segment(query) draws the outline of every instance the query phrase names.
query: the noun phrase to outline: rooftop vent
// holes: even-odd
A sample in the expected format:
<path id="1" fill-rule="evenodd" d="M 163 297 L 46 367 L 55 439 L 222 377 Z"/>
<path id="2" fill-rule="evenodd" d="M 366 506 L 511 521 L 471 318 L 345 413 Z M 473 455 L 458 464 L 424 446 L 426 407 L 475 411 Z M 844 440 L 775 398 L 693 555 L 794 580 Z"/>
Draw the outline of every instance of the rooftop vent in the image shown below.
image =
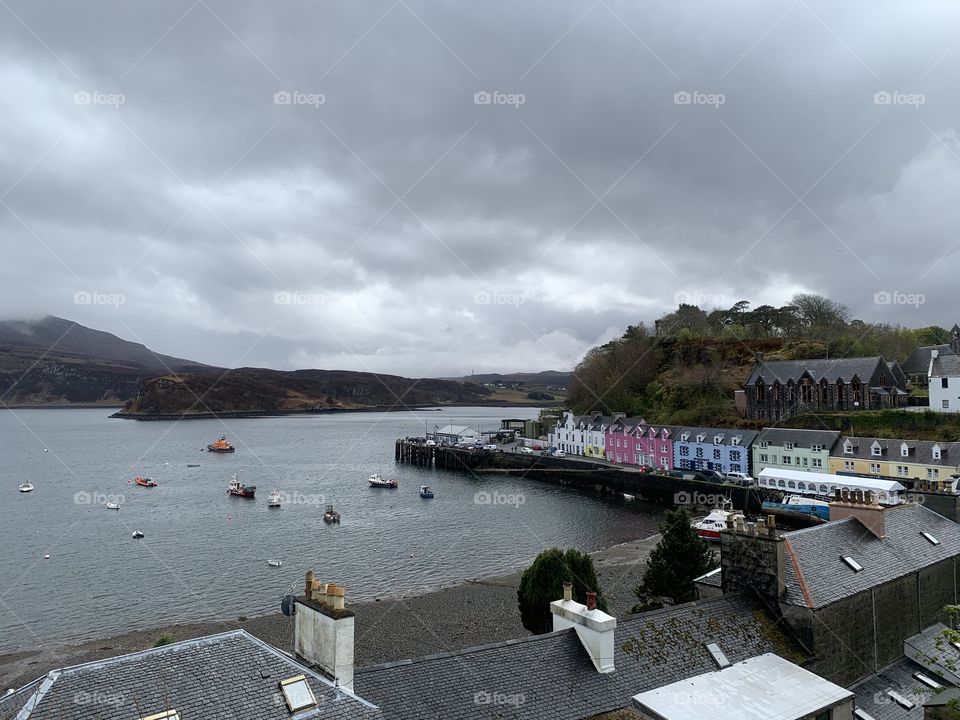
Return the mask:
<path id="1" fill-rule="evenodd" d="M 317 703 L 311 689 L 307 683 L 305 676 L 301 674 L 281 681 L 279 684 L 286 703 L 291 712 L 296 712 L 310 708 L 316 707 Z"/>
<path id="2" fill-rule="evenodd" d="M 919 672 L 917 672 L 912 675 L 916 680 L 930 688 L 936 690 L 941 690 L 944 686 L 932 678 Z"/>
<path id="3" fill-rule="evenodd" d="M 906 710 L 910 710 L 915 707 L 915 703 L 891 689 L 888 689 L 885 694 L 898 705 Z"/>
<path id="4" fill-rule="evenodd" d="M 863 570 L 863 567 L 855 560 L 849 556 L 842 556 L 841 558 L 850 568 L 856 572 L 859 572 Z"/>
<path id="5" fill-rule="evenodd" d="M 180 716 L 177 710 L 173 709 L 172 710 L 168 710 L 141 718 L 141 720 L 180 720 Z"/>
<path id="6" fill-rule="evenodd" d="M 723 669 L 730 666 L 730 662 L 717 643 L 707 643 L 705 646 L 712 659 L 719 669 Z"/>
<path id="7" fill-rule="evenodd" d="M 927 532 L 924 531 L 920 533 L 923 537 L 933 545 L 939 545 L 940 541 L 934 536 Z"/>

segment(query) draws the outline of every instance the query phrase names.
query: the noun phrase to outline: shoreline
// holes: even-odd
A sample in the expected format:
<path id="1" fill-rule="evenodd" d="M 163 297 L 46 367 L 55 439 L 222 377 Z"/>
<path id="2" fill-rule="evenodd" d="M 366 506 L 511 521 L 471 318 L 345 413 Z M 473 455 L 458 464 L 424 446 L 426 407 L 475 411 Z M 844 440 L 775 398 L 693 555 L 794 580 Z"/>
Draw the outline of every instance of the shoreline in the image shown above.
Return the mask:
<path id="1" fill-rule="evenodd" d="M 509 640 L 529 635 L 520 622 L 516 594 L 523 568 L 510 574 L 470 579 L 431 589 L 350 604 L 356 615 L 355 664 L 360 667 Z M 290 652 L 293 646 L 293 620 L 277 612 L 267 615 L 161 626 L 73 644 L 67 643 L 15 650 L 0 654 L 0 695 L 9 688 L 17 688 L 56 669 L 98 660 L 151 648 L 164 635 L 174 642 L 232 630 L 241 629 L 282 650 Z M 600 583 L 612 614 L 618 617 L 628 614 L 635 601 L 633 589 L 639 580 L 640 567 L 659 538 L 656 534 L 645 538 L 628 541 L 591 552 Z"/>

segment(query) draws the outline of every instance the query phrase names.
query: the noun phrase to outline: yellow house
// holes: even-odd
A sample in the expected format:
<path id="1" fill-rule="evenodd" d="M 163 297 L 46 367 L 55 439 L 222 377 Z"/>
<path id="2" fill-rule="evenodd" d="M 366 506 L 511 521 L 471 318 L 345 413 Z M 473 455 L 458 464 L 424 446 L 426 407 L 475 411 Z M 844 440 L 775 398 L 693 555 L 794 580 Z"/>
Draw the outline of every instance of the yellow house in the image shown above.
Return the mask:
<path id="1" fill-rule="evenodd" d="M 896 479 L 941 481 L 950 479 L 951 475 L 960 472 L 960 443 L 842 436 L 832 449 L 829 459 L 829 471 L 834 474 L 860 475 Z"/>

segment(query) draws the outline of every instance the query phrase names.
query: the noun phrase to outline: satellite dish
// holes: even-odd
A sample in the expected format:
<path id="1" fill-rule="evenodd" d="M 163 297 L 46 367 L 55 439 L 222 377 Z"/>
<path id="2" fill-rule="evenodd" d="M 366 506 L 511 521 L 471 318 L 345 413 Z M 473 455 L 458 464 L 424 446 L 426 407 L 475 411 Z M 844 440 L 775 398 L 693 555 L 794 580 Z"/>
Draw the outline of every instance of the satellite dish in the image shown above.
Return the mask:
<path id="1" fill-rule="evenodd" d="M 285 616 L 290 617 L 294 615 L 296 611 L 295 604 L 295 595 L 291 594 L 283 597 L 281 601 L 281 611 Z"/>

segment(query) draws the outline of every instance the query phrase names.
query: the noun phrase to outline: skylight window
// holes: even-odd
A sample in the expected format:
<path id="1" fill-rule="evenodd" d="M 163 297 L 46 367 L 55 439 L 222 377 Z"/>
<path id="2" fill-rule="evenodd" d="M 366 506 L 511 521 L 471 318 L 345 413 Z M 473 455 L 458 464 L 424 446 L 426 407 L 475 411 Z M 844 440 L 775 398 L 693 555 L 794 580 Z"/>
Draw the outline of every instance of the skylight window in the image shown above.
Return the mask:
<path id="1" fill-rule="evenodd" d="M 855 560 L 849 556 L 842 556 L 841 560 L 842 559 L 850 568 L 856 572 L 859 572 L 863 570 L 863 567 Z"/>
<path id="2" fill-rule="evenodd" d="M 939 545 L 940 541 L 930 533 L 924 531 L 920 533 L 925 539 L 933 545 Z"/>
<path id="3" fill-rule="evenodd" d="M 854 712 L 854 717 L 858 720 L 876 720 L 864 710 L 858 707 Z"/>
<path id="4" fill-rule="evenodd" d="M 917 671 L 913 676 L 916 680 L 930 688 L 936 690 L 941 690 L 944 686 L 940 683 L 926 675 Z"/>
<path id="5" fill-rule="evenodd" d="M 304 675 L 298 675 L 280 682 L 280 687 L 288 707 L 291 712 L 295 712 L 317 706 L 317 702 L 308 684 Z"/>
<path id="6" fill-rule="evenodd" d="M 168 710 L 141 718 L 141 720 L 180 720 L 180 716 L 177 710 L 173 709 L 174 710 Z"/>
<path id="7" fill-rule="evenodd" d="M 915 703 L 891 689 L 886 692 L 887 696 L 898 705 L 907 710 L 911 710 L 915 707 Z"/>
<path id="8" fill-rule="evenodd" d="M 731 666 L 730 662 L 717 643 L 707 643 L 705 646 L 711 657 L 718 668 L 722 669 Z"/>

